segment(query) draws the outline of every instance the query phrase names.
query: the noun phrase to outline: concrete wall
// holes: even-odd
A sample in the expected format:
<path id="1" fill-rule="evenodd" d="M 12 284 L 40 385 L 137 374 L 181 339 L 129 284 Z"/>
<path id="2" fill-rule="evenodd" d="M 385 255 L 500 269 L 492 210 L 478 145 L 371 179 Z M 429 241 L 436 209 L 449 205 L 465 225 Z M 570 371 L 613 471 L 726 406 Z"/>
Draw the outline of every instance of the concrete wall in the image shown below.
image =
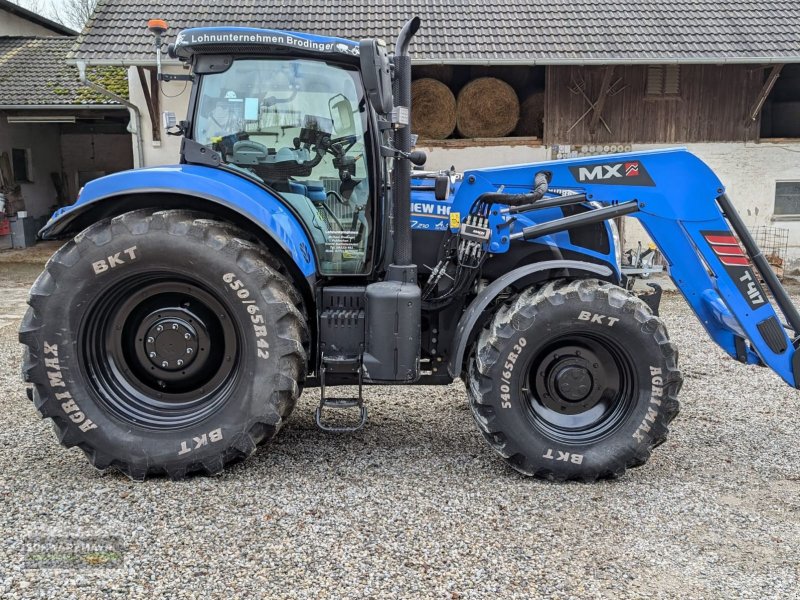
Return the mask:
<path id="1" fill-rule="evenodd" d="M 55 32 L 45 27 L 2 9 L 0 9 L 0 36 L 45 36 L 50 37 L 64 35 Z"/>
<path id="2" fill-rule="evenodd" d="M 59 140 L 60 128 L 59 124 L 9 124 L 4 114 L 0 113 L 0 153 L 7 152 L 10 160 L 12 148 L 30 149 L 30 176 L 33 182 L 20 184 L 22 194 L 28 214 L 34 217 L 48 215 L 52 206 L 56 203 L 56 191 L 49 174 L 61 172 L 61 156 Z"/>

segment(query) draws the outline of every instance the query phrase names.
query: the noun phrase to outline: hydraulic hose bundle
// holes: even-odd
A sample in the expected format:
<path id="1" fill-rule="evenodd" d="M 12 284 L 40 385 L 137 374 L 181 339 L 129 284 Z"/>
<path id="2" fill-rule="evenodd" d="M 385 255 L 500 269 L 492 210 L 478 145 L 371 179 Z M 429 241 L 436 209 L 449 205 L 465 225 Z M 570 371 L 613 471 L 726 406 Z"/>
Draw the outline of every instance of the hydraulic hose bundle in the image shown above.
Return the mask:
<path id="1" fill-rule="evenodd" d="M 507 194 L 500 192 L 484 193 L 477 198 L 471 207 L 469 213 L 463 220 L 457 233 L 448 235 L 442 243 L 441 259 L 431 272 L 422 293 L 423 306 L 429 310 L 441 309 L 447 306 L 456 298 L 469 292 L 480 273 L 484 262 L 487 256 L 486 245 L 491 237 L 488 217 L 493 204 L 501 204 L 515 208 L 507 210 L 522 210 L 542 200 L 548 189 L 551 173 L 544 171 L 536 172 L 532 191 L 524 194 Z M 448 281 L 453 282 L 443 290 Z"/>

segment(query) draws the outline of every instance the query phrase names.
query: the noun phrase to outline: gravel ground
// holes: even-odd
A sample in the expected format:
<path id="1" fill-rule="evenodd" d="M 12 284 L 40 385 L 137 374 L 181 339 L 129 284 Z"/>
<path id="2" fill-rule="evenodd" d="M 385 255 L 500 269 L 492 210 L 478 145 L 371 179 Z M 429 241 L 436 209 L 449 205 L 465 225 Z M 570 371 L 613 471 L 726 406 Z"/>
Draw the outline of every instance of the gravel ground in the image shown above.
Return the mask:
<path id="1" fill-rule="evenodd" d="M 463 386 L 366 389 L 371 420 L 362 432 L 340 436 L 323 435 L 312 424 L 317 393 L 308 390 L 277 440 L 220 477 L 135 484 L 117 473 L 95 473 L 77 449 L 64 450 L 27 400 L 18 376 L 21 353 L 15 334 L 22 310 L 20 288 L 29 284 L 36 268 L 4 264 L 0 266 L 0 407 L 5 423 L 0 436 L 0 597 L 165 597 L 508 598 L 800 598 L 800 450 L 796 440 L 800 421 L 800 395 L 766 369 L 737 365 L 712 345 L 679 295 L 666 295 L 661 310 L 680 349 L 685 380 L 681 414 L 673 424 L 671 436 L 646 465 L 615 481 L 592 484 L 554 484 L 523 478 L 504 465 L 480 438 L 466 404 Z M 44 535 L 75 538 L 116 537 L 120 553 L 105 555 L 111 566 L 85 566 L 68 569 L 29 568 L 35 540 Z"/>

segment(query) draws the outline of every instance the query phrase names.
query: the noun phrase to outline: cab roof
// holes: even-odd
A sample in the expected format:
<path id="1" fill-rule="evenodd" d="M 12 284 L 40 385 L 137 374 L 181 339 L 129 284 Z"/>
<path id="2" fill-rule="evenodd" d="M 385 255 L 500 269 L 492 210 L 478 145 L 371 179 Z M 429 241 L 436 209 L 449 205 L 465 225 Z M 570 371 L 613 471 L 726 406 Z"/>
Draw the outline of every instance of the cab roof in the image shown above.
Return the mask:
<path id="1" fill-rule="evenodd" d="M 195 54 L 254 54 L 300 56 L 317 56 L 321 58 L 333 58 L 347 62 L 359 63 L 359 43 L 351 40 L 289 31 L 240 27 L 206 27 L 186 29 L 180 32 L 170 50 L 171 55 L 185 61 L 190 61 Z"/>

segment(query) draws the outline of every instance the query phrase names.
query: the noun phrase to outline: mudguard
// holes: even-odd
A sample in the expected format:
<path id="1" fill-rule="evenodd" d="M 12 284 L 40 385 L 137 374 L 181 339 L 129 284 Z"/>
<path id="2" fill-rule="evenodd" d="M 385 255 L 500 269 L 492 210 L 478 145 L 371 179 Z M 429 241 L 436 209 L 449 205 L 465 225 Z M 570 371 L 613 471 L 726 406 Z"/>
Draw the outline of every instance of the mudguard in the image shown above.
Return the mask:
<path id="1" fill-rule="evenodd" d="M 216 168 L 185 164 L 181 165 L 154 167 L 120 172 L 89 182 L 82 191 L 74 204 L 56 211 L 39 234 L 44 239 L 52 239 L 69 229 L 70 224 L 83 214 L 107 202 L 113 202 L 123 196 L 154 194 L 182 195 L 202 199 L 234 211 L 251 221 L 268 235 L 295 263 L 300 272 L 307 278 L 315 275 L 317 271 L 313 245 L 301 221 L 279 198 L 263 188 L 238 175 Z"/>
<path id="2" fill-rule="evenodd" d="M 578 274 L 583 276 L 592 275 L 602 278 L 610 278 L 615 274 L 610 267 L 582 261 L 566 260 L 553 260 L 523 266 L 507 273 L 490 284 L 475 298 L 462 315 L 457 326 L 453 342 L 451 346 L 454 350 L 448 364 L 448 372 L 454 379 L 460 376 L 467 345 L 472 336 L 472 332 L 484 311 L 493 300 L 506 288 L 527 278 L 534 273 L 545 271 L 565 271 L 571 276 Z"/>

